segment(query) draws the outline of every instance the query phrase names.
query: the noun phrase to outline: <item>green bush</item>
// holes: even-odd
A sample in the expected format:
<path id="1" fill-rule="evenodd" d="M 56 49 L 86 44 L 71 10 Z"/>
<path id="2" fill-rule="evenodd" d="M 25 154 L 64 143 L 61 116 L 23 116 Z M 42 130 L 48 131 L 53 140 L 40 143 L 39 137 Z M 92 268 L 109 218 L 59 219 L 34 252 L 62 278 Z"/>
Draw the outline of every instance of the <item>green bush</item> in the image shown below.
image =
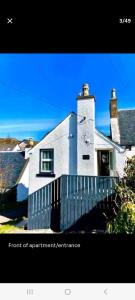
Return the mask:
<path id="1" fill-rule="evenodd" d="M 107 223 L 106 233 L 110 233 L 108 234 L 114 233 L 118 233 L 135 234 L 135 156 L 131 157 L 133 158 L 127 159 L 126 165 L 124 169 L 125 173 L 125 175 L 122 181 L 117 185 L 116 186 L 116 191 L 117 195 L 120 200 L 120 203 L 116 206 L 118 206 L 118 210 L 116 215 L 113 221 Z"/>
<path id="2" fill-rule="evenodd" d="M 130 186 L 128 186 L 126 182 L 124 183 L 125 182 L 120 182 L 120 183 L 116 185 L 115 189 L 117 194 L 120 198 L 121 199 L 121 203 L 125 202 L 130 201 L 134 203 L 135 203 L 135 192 L 132 190 Z"/>
<path id="3" fill-rule="evenodd" d="M 125 176 L 129 178 L 129 179 L 132 178 L 130 179 L 135 179 L 135 156 L 131 157 L 133 158 L 128 158 L 126 162 L 126 165 L 124 169 L 125 173 Z"/>
<path id="4" fill-rule="evenodd" d="M 107 224 L 107 233 L 122 233 L 131 234 L 135 234 L 135 204 L 130 201 L 129 201 L 122 204 L 118 213 L 115 219 L 111 222 Z"/>

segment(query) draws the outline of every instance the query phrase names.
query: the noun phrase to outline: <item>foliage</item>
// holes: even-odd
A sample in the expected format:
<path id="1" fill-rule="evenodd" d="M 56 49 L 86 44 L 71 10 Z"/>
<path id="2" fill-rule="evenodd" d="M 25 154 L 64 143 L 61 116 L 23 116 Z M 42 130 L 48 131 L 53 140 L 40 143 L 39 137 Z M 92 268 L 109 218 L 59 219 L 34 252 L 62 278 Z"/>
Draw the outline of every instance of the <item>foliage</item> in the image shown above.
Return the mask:
<path id="1" fill-rule="evenodd" d="M 125 176 L 129 178 L 130 179 L 135 179 L 135 154 L 132 158 L 128 158 L 126 164 L 125 169 L 124 167 L 125 175 Z"/>
<path id="2" fill-rule="evenodd" d="M 0 228 L 0 234 L 11 233 L 16 233 L 21 232 L 21 229 L 18 228 L 9 224 L 5 224 L 7 225 L 1 225 Z"/>
<path id="3" fill-rule="evenodd" d="M 116 190 L 117 198 L 120 199 L 119 203 L 114 203 L 117 205 L 118 209 L 114 219 L 110 222 L 108 222 L 106 230 L 107 233 L 118 233 L 135 234 L 135 156 L 131 157 L 133 158 L 127 159 L 127 160 L 125 168 L 124 167 L 125 174 L 124 178 L 120 181 L 120 183 L 116 185 Z"/>
<path id="4" fill-rule="evenodd" d="M 5 224 L 1 224 L 0 227 L 0 234 L 9 233 L 14 233 L 19 232 L 23 229 L 17 227 L 16 224 L 18 224 L 22 219 L 23 218 L 19 218 L 17 219 L 16 219 L 12 221 L 6 222 Z"/>
<path id="5" fill-rule="evenodd" d="M 128 200 L 134 203 L 135 203 L 135 194 L 133 190 L 132 191 L 131 187 L 128 186 L 127 183 L 120 182 L 120 183 L 116 185 L 115 189 L 117 194 L 118 194 L 120 198 L 122 203 L 125 202 L 129 201 Z"/>
<path id="6" fill-rule="evenodd" d="M 120 209 L 116 217 L 113 222 L 108 223 L 107 226 L 107 233 L 111 233 L 118 234 L 118 233 L 135 234 L 135 204 L 130 201 L 129 201 L 122 204 Z"/>

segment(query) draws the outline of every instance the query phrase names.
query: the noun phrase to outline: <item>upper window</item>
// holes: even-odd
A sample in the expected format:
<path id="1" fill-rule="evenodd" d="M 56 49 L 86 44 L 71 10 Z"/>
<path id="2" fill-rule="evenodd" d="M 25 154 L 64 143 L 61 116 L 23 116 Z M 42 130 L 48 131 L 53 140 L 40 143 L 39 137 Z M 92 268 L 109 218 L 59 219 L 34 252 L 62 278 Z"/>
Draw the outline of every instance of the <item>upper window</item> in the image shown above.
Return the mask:
<path id="1" fill-rule="evenodd" d="M 53 149 L 43 149 L 45 150 L 40 150 L 40 171 L 46 173 L 53 173 L 54 157 L 54 153 Z"/>

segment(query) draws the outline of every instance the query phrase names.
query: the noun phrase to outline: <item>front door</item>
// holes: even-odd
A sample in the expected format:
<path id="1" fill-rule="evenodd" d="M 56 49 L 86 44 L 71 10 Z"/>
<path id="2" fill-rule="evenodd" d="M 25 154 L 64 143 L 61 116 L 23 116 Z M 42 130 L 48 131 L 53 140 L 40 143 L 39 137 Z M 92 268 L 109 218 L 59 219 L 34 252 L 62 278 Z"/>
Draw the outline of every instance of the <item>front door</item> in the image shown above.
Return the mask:
<path id="1" fill-rule="evenodd" d="M 109 164 L 109 151 L 105 150 L 99 150 L 97 151 L 98 157 L 98 176 L 108 176 L 110 175 Z"/>

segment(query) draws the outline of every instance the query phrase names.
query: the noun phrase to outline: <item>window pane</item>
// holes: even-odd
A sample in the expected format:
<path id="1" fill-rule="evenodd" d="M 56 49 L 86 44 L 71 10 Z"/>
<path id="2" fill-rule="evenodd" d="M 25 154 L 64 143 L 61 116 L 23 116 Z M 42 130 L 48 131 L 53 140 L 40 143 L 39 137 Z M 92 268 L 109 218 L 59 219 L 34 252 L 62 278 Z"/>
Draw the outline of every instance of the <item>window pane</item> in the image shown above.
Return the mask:
<path id="1" fill-rule="evenodd" d="M 41 172 L 53 172 L 53 150 L 47 149 L 43 150 L 41 152 Z"/>
<path id="2" fill-rule="evenodd" d="M 43 161 L 42 164 L 42 171 L 52 171 L 52 162 L 47 162 Z"/>
<path id="3" fill-rule="evenodd" d="M 43 150 L 42 153 L 42 158 L 45 159 L 52 159 L 53 158 L 53 154 L 52 150 Z"/>

